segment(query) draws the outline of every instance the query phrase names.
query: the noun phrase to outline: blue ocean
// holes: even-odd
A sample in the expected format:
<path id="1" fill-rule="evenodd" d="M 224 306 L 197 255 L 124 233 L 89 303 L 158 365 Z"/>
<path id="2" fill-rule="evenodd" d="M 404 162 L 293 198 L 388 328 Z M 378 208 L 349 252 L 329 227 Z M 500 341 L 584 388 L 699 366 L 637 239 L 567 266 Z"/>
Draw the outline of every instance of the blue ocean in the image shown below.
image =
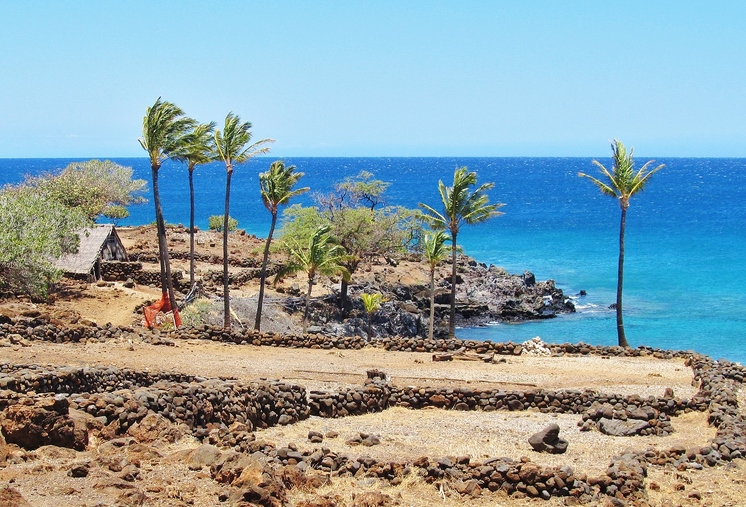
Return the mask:
<path id="1" fill-rule="evenodd" d="M 438 180 L 450 184 L 455 167 L 466 166 L 478 173 L 480 182 L 495 182 L 490 201 L 503 203 L 503 215 L 483 224 L 463 227 L 459 241 L 466 253 L 483 262 L 504 267 L 511 272 L 533 271 L 538 279 L 554 279 L 559 287 L 575 298 L 578 313 L 546 321 L 459 329 L 456 335 L 465 339 L 521 342 L 538 335 L 545 341 L 612 345 L 616 343 L 615 313 L 607 307 L 615 301 L 620 209 L 616 200 L 601 194 L 590 181 L 577 177 L 578 171 L 597 174 L 590 158 L 289 158 L 284 160 L 306 174 L 301 183 L 317 192 L 329 191 L 334 183 L 365 170 L 390 183 L 387 203 L 415 207 L 419 201 L 439 206 Z M 746 364 L 746 198 L 746 159 L 702 158 L 663 158 L 655 160 L 667 166 L 654 176 L 646 190 L 633 198 L 628 212 L 625 272 L 625 323 L 629 344 L 696 351 Z M 263 237 L 268 232 L 270 216 L 259 198 L 258 173 L 267 169 L 273 158 L 261 158 L 236 168 L 232 181 L 231 214 L 247 232 Z M 170 223 L 188 223 L 189 203 L 186 167 L 168 161 L 159 172 L 165 219 Z M 208 216 L 223 213 L 225 168 L 216 163 L 198 168 L 195 174 L 197 223 L 206 229 Z M 0 159 L 0 184 L 21 182 L 24 175 L 61 169 L 73 159 Z M 131 207 L 131 215 L 119 225 L 136 225 L 154 222 L 152 195 L 148 204 Z M 150 166 L 145 158 L 112 159 L 134 169 L 135 177 L 150 181 Z M 311 198 L 308 194 L 297 201 L 308 205 Z M 599 161 L 610 167 L 611 161 L 602 157 Z M 588 295 L 574 297 L 583 289 Z M 638 164 L 649 159 L 638 157 Z"/>

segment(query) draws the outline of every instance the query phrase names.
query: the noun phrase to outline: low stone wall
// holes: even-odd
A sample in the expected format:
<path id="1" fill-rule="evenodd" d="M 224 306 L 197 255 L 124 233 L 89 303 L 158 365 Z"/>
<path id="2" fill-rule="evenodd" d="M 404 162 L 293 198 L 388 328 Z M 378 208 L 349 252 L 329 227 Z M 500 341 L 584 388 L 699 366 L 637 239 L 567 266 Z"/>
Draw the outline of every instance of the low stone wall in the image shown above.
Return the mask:
<path id="1" fill-rule="evenodd" d="M 115 424 L 117 433 L 121 433 L 142 419 L 150 412 L 161 415 L 172 422 L 186 424 L 192 431 L 214 425 L 230 425 L 240 423 L 248 427 L 248 431 L 278 425 L 292 424 L 309 416 L 305 387 L 280 382 L 245 383 L 212 379 L 189 383 L 169 383 L 131 390 L 115 391 L 111 393 L 87 393 L 70 396 L 71 407 L 80 409 L 96 417 L 105 418 L 107 424 Z"/>
<path id="2" fill-rule="evenodd" d="M 253 257 L 243 258 L 244 259 L 229 258 L 229 265 L 236 267 L 249 268 L 256 268 L 261 266 L 261 261 Z M 133 252 L 128 255 L 131 260 L 149 263 L 159 263 L 157 254 L 146 252 Z M 222 265 L 223 261 L 223 256 L 206 254 L 195 252 L 195 261 L 207 263 L 215 265 Z M 190 252 L 170 251 L 169 255 L 171 259 L 190 260 Z"/>
<path id="3" fill-rule="evenodd" d="M 37 365 L 20 365 L 8 363 L 0 363 L 0 388 L 21 393 L 52 393 L 56 394 L 91 393 L 101 393 L 128 389 L 128 390 L 151 386 L 159 382 L 195 382 L 197 378 L 192 375 L 177 373 L 156 373 L 125 369 L 110 368 L 64 367 L 50 369 Z"/>
<path id="4" fill-rule="evenodd" d="M 106 281 L 125 281 L 130 278 L 138 284 L 156 287 L 161 287 L 160 272 L 143 270 L 141 262 L 137 262 L 107 261 L 102 264 L 102 279 Z M 177 289 L 182 290 L 189 289 L 188 282 L 184 280 L 183 272 L 177 270 L 172 272 L 172 278 Z"/>
<path id="5" fill-rule="evenodd" d="M 308 417 L 310 412 L 304 387 L 277 381 L 244 383 L 234 380 L 207 379 L 184 374 L 156 373 L 112 368 L 45 368 L 38 366 L 21 366 L 4 363 L 0 365 L 0 411 L 16 403 L 19 399 L 38 396 L 43 398 L 45 394 L 65 395 L 70 403 L 70 407 L 84 411 L 98 418 L 106 425 L 115 424 L 114 433 L 122 433 L 151 412 L 161 415 L 172 422 L 185 424 L 191 429 L 204 428 L 210 424 L 227 425 L 242 423 L 250 429 L 293 423 Z"/>
<path id="6" fill-rule="evenodd" d="M 428 482 L 447 481 L 462 494 L 478 494 L 482 490 L 503 490 L 515 496 L 541 497 L 571 496 L 585 502 L 600 494 L 629 498 L 643 494 L 648 464 L 696 469 L 746 457 L 746 421 L 739 411 L 737 392 L 746 375 L 746 369 L 737 364 L 692 353 L 665 351 L 643 347 L 635 349 L 564 344 L 548 346 L 554 355 L 587 354 L 626 356 L 685 357 L 701 390 L 690 400 L 679 399 L 668 393 L 662 397 L 623 396 L 592 391 L 530 389 L 509 391 L 497 389 L 398 387 L 387 382 L 381 372 L 371 375 L 364 385 L 333 393 L 313 391 L 282 382 L 244 383 L 233 380 L 204 379 L 182 374 L 159 374 L 104 368 L 48 368 L 0 363 L 0 407 L 4 408 L 33 393 L 66 394 L 72 406 L 99 418 L 120 434 L 152 411 L 173 422 L 187 424 L 198 438 L 218 438 L 218 442 L 250 452 L 261 451 L 275 463 L 300 465 L 338 475 L 356 475 L 362 469 L 366 475 L 395 481 L 414 467 L 421 468 Z M 468 458 L 422 458 L 410 463 L 381 463 L 366 457 L 353 458 L 317 449 L 305 451 L 278 449 L 248 439 L 245 430 L 289 423 L 311 416 L 340 417 L 384 410 L 392 405 L 413 408 L 437 407 L 459 410 L 527 410 L 580 414 L 579 423 L 590 429 L 602 419 L 647 421 L 650 434 L 664 435 L 671 431 L 669 418 L 690 410 L 708 411 L 708 422 L 718 429 L 715 439 L 703 446 L 637 451 L 613 458 L 605 475 L 590 478 L 567 467 L 543 468 L 526 459 L 493 458 L 474 462 Z M 6 319 L 0 326 L 0 339 L 13 334 L 29 339 L 64 341 L 125 339 L 131 336 L 163 343 L 184 338 L 206 339 L 279 347 L 302 347 L 332 349 L 357 349 L 367 345 L 361 337 L 329 338 L 318 335 L 288 336 L 202 327 L 157 334 L 131 328 L 80 326 L 76 328 L 59 328 L 41 318 Z M 450 351 L 462 348 L 478 353 L 512 355 L 523 352 L 518 344 L 451 340 L 388 339 L 373 344 L 389 350 Z"/>

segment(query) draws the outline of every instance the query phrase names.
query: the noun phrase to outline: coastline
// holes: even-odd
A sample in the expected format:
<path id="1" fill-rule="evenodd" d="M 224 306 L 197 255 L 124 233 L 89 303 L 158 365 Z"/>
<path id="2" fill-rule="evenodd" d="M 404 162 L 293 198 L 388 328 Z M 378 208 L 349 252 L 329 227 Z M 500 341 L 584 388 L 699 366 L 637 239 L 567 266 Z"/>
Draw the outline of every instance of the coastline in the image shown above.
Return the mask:
<path id="1" fill-rule="evenodd" d="M 570 296 L 586 289 L 583 305 L 596 304 L 595 310 L 579 308 L 577 313 L 542 322 L 530 322 L 517 326 L 500 324 L 481 328 L 464 328 L 462 337 L 520 342 L 538 335 L 547 342 L 579 342 L 612 345 L 616 340 L 613 316 L 606 308 L 614 301 L 618 209 L 605 197 L 579 183 L 576 172 L 590 169 L 590 158 L 479 158 L 293 158 L 285 159 L 304 172 L 313 191 L 324 191 L 341 178 L 357 174 L 361 169 L 370 170 L 380 179 L 391 182 L 391 203 L 412 207 L 419 201 L 437 200 L 437 182 L 457 166 L 466 165 L 480 174 L 480 180 L 496 182 L 491 198 L 506 203 L 505 215 L 480 226 L 465 228 L 459 241 L 471 257 L 518 274 L 528 269 L 539 279 L 551 279 Z M 709 355 L 746 363 L 746 328 L 740 308 L 746 307 L 746 295 L 739 282 L 746 277 L 746 266 L 737 254 L 746 250 L 746 202 L 739 197 L 746 185 L 746 158 L 657 158 L 668 167 L 641 197 L 630 214 L 625 289 L 625 316 L 631 346 L 650 345 L 667 349 L 693 349 Z M 256 174 L 266 169 L 273 156 L 239 168 L 234 175 L 236 212 L 240 226 L 263 237 L 267 233 L 269 216 L 258 198 Z M 189 214 L 185 167 L 166 162 L 161 183 L 167 222 L 183 222 Z M 216 199 L 221 195 L 226 171 L 216 163 L 196 171 L 198 219 L 221 212 Z M 133 210 L 132 221 L 146 224 L 153 221 L 152 202 Z M 146 159 L 114 159 L 133 166 L 136 177 L 150 179 Z M 63 167 L 68 160 L 31 160 L 40 171 Z M 28 164 L 11 169 L 0 160 L 4 175 L 16 174 L 15 181 L 28 171 Z"/>

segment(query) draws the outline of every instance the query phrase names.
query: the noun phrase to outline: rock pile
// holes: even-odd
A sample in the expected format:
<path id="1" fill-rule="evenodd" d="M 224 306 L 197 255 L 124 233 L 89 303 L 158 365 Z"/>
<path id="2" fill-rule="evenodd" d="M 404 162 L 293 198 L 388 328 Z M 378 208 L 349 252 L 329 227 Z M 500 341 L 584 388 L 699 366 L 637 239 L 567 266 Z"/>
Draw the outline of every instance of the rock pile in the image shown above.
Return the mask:
<path id="1" fill-rule="evenodd" d="M 522 342 L 521 345 L 523 349 L 522 354 L 534 356 L 551 356 L 552 352 L 551 348 L 544 343 L 538 335 L 532 339 Z"/>

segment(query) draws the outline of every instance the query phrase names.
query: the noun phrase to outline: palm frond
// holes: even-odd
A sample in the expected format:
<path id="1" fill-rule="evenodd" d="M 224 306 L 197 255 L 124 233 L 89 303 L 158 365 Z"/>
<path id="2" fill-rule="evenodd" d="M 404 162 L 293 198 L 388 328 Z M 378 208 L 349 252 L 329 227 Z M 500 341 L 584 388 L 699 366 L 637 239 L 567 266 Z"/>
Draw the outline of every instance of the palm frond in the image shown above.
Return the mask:
<path id="1" fill-rule="evenodd" d="M 628 207 L 629 199 L 638 192 L 642 191 L 652 175 L 664 167 L 663 163 L 650 171 L 649 167 L 655 162 L 651 160 L 646 162 L 639 170 L 635 171 L 634 156 L 634 148 L 627 149 L 621 141 L 615 139 L 611 143 L 613 165 L 611 171 L 595 159 L 591 162 L 598 167 L 604 179 L 596 178 L 581 172 L 577 175 L 590 179 L 599 189 L 602 193 L 618 199 L 624 208 Z"/>

